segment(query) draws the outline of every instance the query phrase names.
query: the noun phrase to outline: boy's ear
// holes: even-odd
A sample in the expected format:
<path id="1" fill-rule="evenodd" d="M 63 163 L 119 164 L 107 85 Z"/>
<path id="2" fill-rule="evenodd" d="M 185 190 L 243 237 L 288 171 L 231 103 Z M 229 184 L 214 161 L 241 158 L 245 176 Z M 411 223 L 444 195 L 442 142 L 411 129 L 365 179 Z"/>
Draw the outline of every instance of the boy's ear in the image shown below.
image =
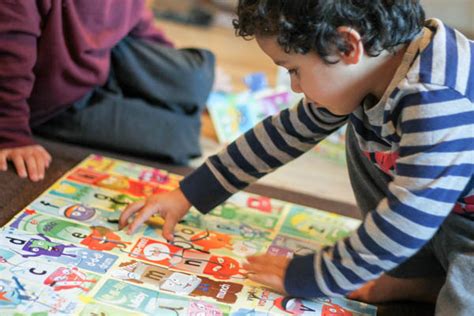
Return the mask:
<path id="1" fill-rule="evenodd" d="M 362 57 L 364 53 L 364 47 L 359 32 L 358 32 L 352 28 L 345 26 L 340 26 L 337 30 L 342 36 L 345 39 L 348 46 L 348 51 L 339 53 L 339 57 L 341 61 L 347 64 L 358 64 Z"/>

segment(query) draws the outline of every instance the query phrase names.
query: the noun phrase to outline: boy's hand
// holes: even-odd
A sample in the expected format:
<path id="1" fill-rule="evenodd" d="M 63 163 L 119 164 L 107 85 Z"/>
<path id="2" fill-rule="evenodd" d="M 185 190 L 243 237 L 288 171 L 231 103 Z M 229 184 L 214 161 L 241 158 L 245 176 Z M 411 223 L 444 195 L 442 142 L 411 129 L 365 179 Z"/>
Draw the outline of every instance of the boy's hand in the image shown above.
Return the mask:
<path id="1" fill-rule="evenodd" d="M 130 234 L 134 233 L 137 228 L 153 215 L 157 212 L 165 221 L 163 228 L 163 236 L 167 241 L 172 241 L 174 237 L 173 235 L 174 227 L 179 221 L 188 211 L 191 205 L 182 192 L 180 188 L 178 188 L 171 192 L 149 196 L 148 198 L 131 204 L 122 212 L 119 222 L 119 229 L 123 229 L 128 223 L 129 218 L 136 213 L 135 217 L 132 222 L 128 225 L 127 233 Z"/>
<path id="2" fill-rule="evenodd" d="M 287 267 L 290 261 L 290 259 L 284 256 L 275 256 L 266 254 L 264 255 L 247 257 L 248 263 L 243 264 L 243 268 L 249 272 L 249 278 L 254 281 L 268 286 L 281 294 L 286 295 L 284 287 L 284 279 Z"/>
<path id="3" fill-rule="evenodd" d="M 40 145 L 30 145 L 21 147 L 0 149 L 0 171 L 7 171 L 8 166 L 7 161 L 12 161 L 20 178 L 25 178 L 29 176 L 30 180 L 35 182 L 44 179 L 45 170 L 49 167 L 52 159 L 49 153 Z"/>

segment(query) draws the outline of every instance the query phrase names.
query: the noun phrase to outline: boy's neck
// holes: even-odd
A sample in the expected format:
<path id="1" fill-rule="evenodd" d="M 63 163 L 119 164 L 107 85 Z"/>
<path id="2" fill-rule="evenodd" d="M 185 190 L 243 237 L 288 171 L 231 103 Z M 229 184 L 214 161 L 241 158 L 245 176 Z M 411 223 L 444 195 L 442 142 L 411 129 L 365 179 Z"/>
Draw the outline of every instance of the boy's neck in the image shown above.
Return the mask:
<path id="1" fill-rule="evenodd" d="M 370 62 L 370 66 L 368 69 L 368 75 L 370 88 L 368 89 L 370 94 L 376 97 L 377 100 L 381 100 L 393 79 L 397 71 L 403 60 L 404 55 L 407 49 L 408 45 L 401 45 L 394 53 L 386 51 L 382 52 L 379 56 L 375 57 L 369 58 Z"/>

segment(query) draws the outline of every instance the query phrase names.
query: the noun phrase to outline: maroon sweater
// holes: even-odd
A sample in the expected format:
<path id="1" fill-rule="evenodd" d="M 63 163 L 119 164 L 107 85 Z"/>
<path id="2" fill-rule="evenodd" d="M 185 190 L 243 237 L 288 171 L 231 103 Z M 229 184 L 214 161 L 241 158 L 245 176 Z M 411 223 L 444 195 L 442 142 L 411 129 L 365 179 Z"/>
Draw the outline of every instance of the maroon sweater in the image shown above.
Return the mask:
<path id="1" fill-rule="evenodd" d="M 34 144 L 31 135 L 30 126 L 43 122 L 89 92 L 94 86 L 103 85 L 108 78 L 111 50 L 121 39 L 128 35 L 171 45 L 161 32 L 154 27 L 152 15 L 145 7 L 143 0 L 1 0 L 0 4 L 0 149 Z"/>

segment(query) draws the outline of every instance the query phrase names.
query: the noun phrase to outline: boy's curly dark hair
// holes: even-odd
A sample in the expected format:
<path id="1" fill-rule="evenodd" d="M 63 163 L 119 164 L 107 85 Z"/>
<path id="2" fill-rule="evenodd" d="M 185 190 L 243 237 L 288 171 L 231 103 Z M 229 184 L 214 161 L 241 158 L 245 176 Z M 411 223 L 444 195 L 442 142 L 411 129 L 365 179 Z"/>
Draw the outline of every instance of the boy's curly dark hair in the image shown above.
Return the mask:
<path id="1" fill-rule="evenodd" d="M 237 18 L 233 22 L 237 35 L 247 39 L 257 36 L 276 36 L 279 44 L 286 53 L 294 52 L 302 54 L 314 51 L 327 63 L 337 63 L 329 57 L 337 51 L 347 53 L 350 49 L 345 40 L 336 29 L 341 26 L 351 27 L 360 33 L 365 50 L 371 56 L 377 56 L 384 50 L 392 50 L 398 45 L 410 42 L 422 29 L 425 17 L 424 10 L 418 0 L 239 0 L 237 11 Z"/>

